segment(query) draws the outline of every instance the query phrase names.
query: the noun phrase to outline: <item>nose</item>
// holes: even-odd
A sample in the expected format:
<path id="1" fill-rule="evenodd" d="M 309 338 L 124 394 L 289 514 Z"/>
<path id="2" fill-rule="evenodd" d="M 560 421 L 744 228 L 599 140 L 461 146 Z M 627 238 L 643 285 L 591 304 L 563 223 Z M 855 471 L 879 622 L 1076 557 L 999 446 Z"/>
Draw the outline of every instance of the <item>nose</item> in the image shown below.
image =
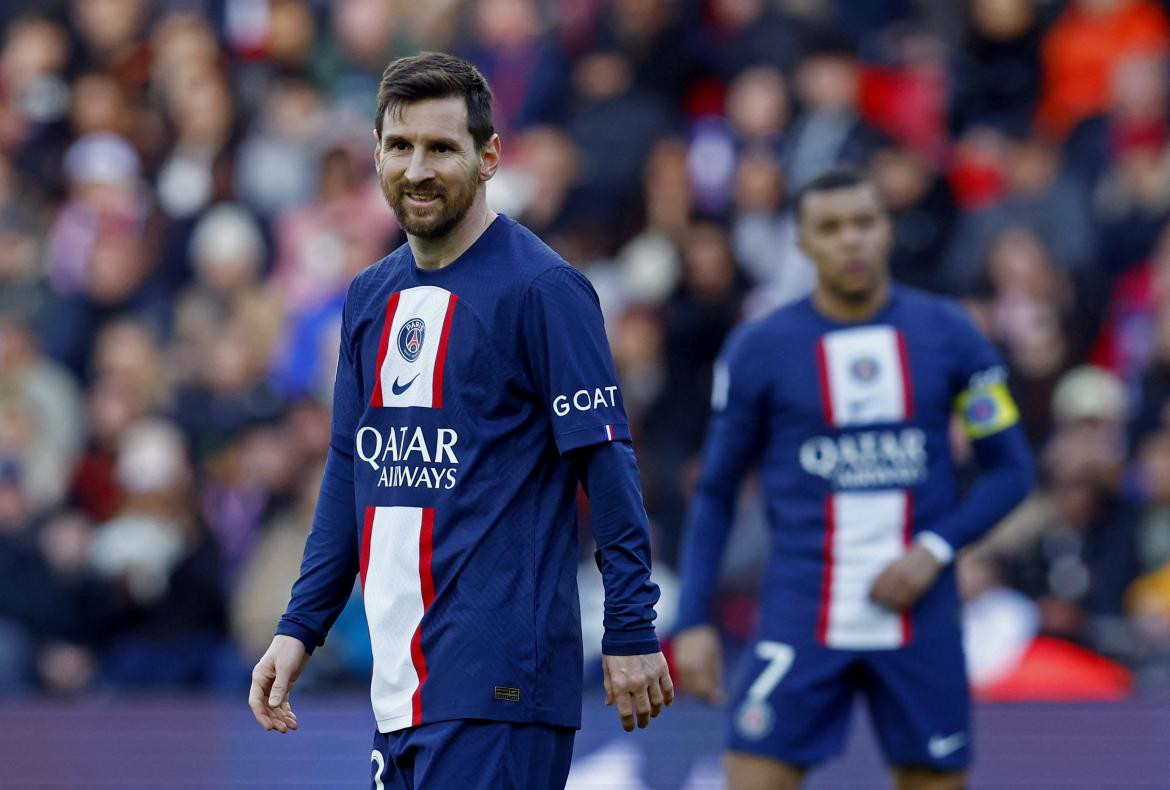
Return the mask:
<path id="1" fill-rule="evenodd" d="M 433 171 L 427 160 L 426 152 L 420 145 L 412 151 L 410 160 L 404 173 L 404 176 L 407 181 L 414 183 L 425 181 L 433 177 Z"/>
<path id="2" fill-rule="evenodd" d="M 860 246 L 863 240 L 864 234 L 862 229 L 851 223 L 846 225 L 842 231 L 841 237 L 842 245 L 851 250 Z"/>

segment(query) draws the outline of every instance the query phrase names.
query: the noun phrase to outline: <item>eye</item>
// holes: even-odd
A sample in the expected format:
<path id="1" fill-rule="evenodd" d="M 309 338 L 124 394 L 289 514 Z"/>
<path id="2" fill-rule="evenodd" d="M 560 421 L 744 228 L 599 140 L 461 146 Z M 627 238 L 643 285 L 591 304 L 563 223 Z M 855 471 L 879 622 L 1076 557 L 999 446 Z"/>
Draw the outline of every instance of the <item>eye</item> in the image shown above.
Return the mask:
<path id="1" fill-rule="evenodd" d="M 437 153 L 447 153 L 451 151 L 451 147 L 444 143 L 438 143 L 433 146 L 432 150 Z"/>

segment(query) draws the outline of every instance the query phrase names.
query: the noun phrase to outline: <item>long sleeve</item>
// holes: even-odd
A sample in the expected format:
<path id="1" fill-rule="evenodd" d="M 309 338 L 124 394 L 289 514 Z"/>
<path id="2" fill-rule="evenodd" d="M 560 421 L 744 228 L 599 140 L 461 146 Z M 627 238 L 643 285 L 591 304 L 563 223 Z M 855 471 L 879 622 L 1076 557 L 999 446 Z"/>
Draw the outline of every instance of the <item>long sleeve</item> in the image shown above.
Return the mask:
<path id="1" fill-rule="evenodd" d="M 681 555 L 682 588 L 679 607 L 678 630 L 708 623 L 710 600 L 717 582 L 720 564 L 733 521 L 736 497 L 743 477 L 755 462 L 763 442 L 762 389 L 759 382 L 746 374 L 751 368 L 736 362 L 742 335 L 738 333 L 732 335 L 715 369 L 712 405 L 713 413 L 704 447 L 700 480 L 688 510 Z"/>
<path id="2" fill-rule="evenodd" d="M 1034 482 L 1033 463 L 1025 435 L 1019 423 L 1018 410 L 1007 387 L 1005 371 L 993 347 L 955 307 L 952 324 L 955 330 L 952 340 L 956 368 L 953 374 L 956 412 L 968 437 L 972 440 L 976 462 L 980 468 L 980 475 L 957 506 L 928 532 L 927 547 L 934 543 L 936 556 L 943 560 L 986 534 L 1027 495 Z M 939 546 L 932 536 L 940 537 L 948 545 Z"/>
<path id="3" fill-rule="evenodd" d="M 347 602 L 358 570 L 359 553 L 354 491 L 353 439 L 362 410 L 360 377 L 343 311 L 340 350 L 334 390 L 333 420 L 331 441 L 311 529 L 307 539 L 299 576 L 292 589 L 290 603 L 275 632 L 302 640 L 309 652 L 324 642 L 325 636 Z"/>
<path id="4" fill-rule="evenodd" d="M 957 507 L 930 530 L 946 541 L 953 553 L 981 538 L 1026 497 L 1034 482 L 1034 473 L 1032 457 L 1022 429 L 1017 423 L 1009 428 L 975 441 L 973 447 L 980 473 Z"/>
<path id="5" fill-rule="evenodd" d="M 595 558 L 602 575 L 605 590 L 603 652 L 609 655 L 637 655 L 657 652 L 660 648 L 653 624 L 660 589 L 651 580 L 649 529 L 641 493 L 638 468 L 632 446 L 627 441 L 596 444 L 571 451 L 568 455 L 590 498 L 593 531 L 596 545 Z"/>

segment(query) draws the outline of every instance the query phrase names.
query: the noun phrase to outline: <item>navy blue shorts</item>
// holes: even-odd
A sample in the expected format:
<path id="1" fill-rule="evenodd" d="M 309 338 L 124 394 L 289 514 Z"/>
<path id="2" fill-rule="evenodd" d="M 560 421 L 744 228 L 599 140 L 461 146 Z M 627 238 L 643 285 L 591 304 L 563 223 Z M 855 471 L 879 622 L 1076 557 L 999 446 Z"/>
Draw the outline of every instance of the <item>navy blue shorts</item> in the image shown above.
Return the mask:
<path id="1" fill-rule="evenodd" d="M 521 724 L 483 720 L 453 720 L 431 723 L 386 734 L 375 732 L 371 757 L 373 790 L 445 790 L 449 788 L 495 790 L 561 789 L 565 786 L 571 763 L 575 730 L 538 724 Z"/>
<path id="2" fill-rule="evenodd" d="M 962 771 L 971 763 L 970 696 L 961 642 L 948 638 L 924 642 L 916 639 L 903 648 L 871 651 L 831 649 L 818 644 L 791 645 L 763 639 L 754 643 L 739 668 L 730 709 L 728 750 L 768 757 L 803 767 L 812 767 L 842 752 L 856 695 L 864 697 L 886 761 L 895 766 L 927 766 L 946 771 Z"/>

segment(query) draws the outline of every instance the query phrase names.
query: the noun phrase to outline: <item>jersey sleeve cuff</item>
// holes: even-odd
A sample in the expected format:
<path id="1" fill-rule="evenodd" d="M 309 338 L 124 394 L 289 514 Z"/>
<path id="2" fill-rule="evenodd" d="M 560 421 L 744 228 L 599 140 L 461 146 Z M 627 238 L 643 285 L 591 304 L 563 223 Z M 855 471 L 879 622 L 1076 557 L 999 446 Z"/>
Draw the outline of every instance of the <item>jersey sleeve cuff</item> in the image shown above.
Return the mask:
<path id="1" fill-rule="evenodd" d="M 282 619 L 278 624 L 275 634 L 289 636 L 297 639 L 303 643 L 307 654 L 311 655 L 320 642 L 315 634 L 309 629 L 296 623 Z"/>
<path id="2" fill-rule="evenodd" d="M 914 541 L 933 555 L 940 565 L 945 567 L 951 563 L 954 557 L 954 549 L 946 540 L 936 533 L 931 531 L 925 531 L 916 535 Z"/>
<path id="3" fill-rule="evenodd" d="M 557 435 L 556 440 L 558 451 L 563 455 L 578 448 L 617 441 L 631 441 L 631 436 L 628 425 L 623 423 L 616 424 L 597 425 L 565 432 Z"/>
<path id="4" fill-rule="evenodd" d="M 649 627 L 632 631 L 605 631 L 602 640 L 602 652 L 606 655 L 645 655 L 659 652 L 661 648 L 654 627 Z"/>

